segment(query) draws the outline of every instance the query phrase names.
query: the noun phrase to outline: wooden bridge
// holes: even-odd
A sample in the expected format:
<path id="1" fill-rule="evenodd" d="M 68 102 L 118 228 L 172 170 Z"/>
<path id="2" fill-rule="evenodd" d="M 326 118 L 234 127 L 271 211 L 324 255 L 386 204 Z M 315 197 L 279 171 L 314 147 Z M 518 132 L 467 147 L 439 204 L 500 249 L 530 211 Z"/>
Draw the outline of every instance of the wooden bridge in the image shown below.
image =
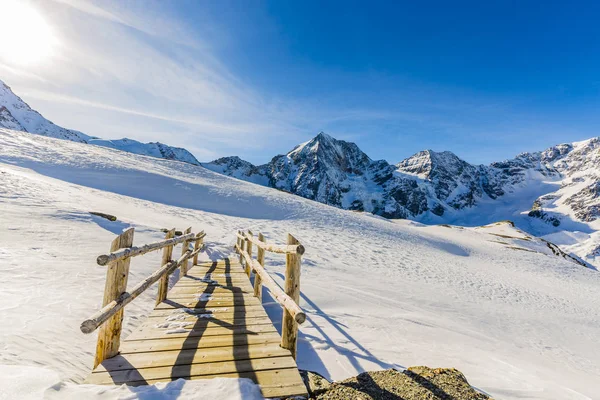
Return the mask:
<path id="1" fill-rule="evenodd" d="M 306 396 L 307 391 L 295 363 L 298 324 L 304 323 L 305 315 L 298 305 L 300 265 L 304 248 L 292 235 L 288 235 L 287 245 L 268 244 L 261 233 L 255 238 L 252 233 L 237 232 L 236 256 L 215 261 L 198 263 L 198 256 L 203 248 L 204 233 L 192 234 L 190 228 L 176 237 L 174 229 L 167 232 L 164 241 L 137 247 L 133 246 L 134 229 L 130 228 L 117 237 L 112 243 L 109 254 L 98 256 L 97 263 L 108 268 L 102 309 L 81 324 L 82 333 L 90 333 L 99 328 L 94 368 L 85 383 L 144 385 L 181 378 L 188 379 L 208 379 L 218 377 L 247 377 L 259 384 L 265 397 Z M 156 306 L 142 325 L 121 343 L 120 339 L 124 307 L 156 282 L 159 282 Z M 163 253 L 161 267 L 146 279 L 127 291 L 130 258 L 161 249 Z M 284 289 L 280 288 L 265 269 L 265 251 L 286 255 L 286 276 Z M 272 296 L 283 308 L 282 332 L 280 336 L 262 306 L 262 286 L 267 288 Z M 180 279 L 168 291 L 169 277 L 178 267 Z M 176 260 L 171 259 L 176 244 L 181 244 L 181 256 Z M 254 273 L 254 286 L 249 279 Z M 255 247 L 257 258 L 252 258 Z"/>

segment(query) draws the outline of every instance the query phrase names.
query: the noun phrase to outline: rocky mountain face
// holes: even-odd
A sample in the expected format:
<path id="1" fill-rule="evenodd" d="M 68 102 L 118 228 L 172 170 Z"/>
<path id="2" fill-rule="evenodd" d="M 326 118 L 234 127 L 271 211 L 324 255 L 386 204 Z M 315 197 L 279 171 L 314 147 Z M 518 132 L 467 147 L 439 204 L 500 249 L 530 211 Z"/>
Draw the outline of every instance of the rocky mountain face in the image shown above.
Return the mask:
<path id="1" fill-rule="evenodd" d="M 255 166 L 236 157 L 226 157 L 203 165 L 212 170 L 242 179 L 256 181 L 260 176 L 267 185 L 327 204 L 346 209 L 369 212 L 389 218 L 413 218 L 428 212 L 441 217 L 447 209 L 458 209 L 474 206 L 478 198 L 486 195 L 493 198 L 503 194 L 495 176 L 492 183 L 485 167 L 471 165 L 449 152 L 437 153 L 429 150 L 418 153 L 394 166 L 382 160 L 373 161 L 353 143 L 337 140 L 323 132 L 313 139 L 296 147 L 287 154 L 274 157 L 267 165 Z"/>
<path id="2" fill-rule="evenodd" d="M 395 165 L 371 159 L 354 144 L 335 139 L 322 132 L 313 139 L 296 147 L 286 154 L 276 156 L 267 164 L 256 166 L 237 157 L 226 157 L 202 165 L 216 172 L 282 190 L 340 208 L 368 212 L 388 218 L 404 218 L 441 223 L 449 220 L 461 225 L 461 216 L 470 211 L 476 211 L 484 221 L 485 214 L 504 207 L 503 219 L 519 219 L 518 223 L 541 235 L 575 227 L 578 222 L 597 223 L 600 230 L 600 137 L 581 142 L 557 145 L 540 152 L 520 154 L 512 159 L 485 165 L 473 165 L 448 152 L 421 151 Z M 593 233 L 596 228 L 591 228 L 587 249 L 578 253 L 585 255 L 596 253 L 600 256 L 600 233 Z"/>
<path id="3" fill-rule="evenodd" d="M 327 204 L 346 209 L 370 212 L 390 218 L 405 218 L 424 212 L 428 209 L 426 194 L 412 178 L 408 179 L 395 173 L 395 167 L 384 161 L 373 161 L 354 144 L 335 139 L 325 133 L 321 133 L 313 139 L 296 147 L 287 154 L 277 156 L 265 165 L 255 166 L 236 157 L 225 157 L 203 165 L 212 170 L 241 179 L 256 182 Z"/>
<path id="4" fill-rule="evenodd" d="M 103 146 L 138 154 L 186 162 L 199 165 L 198 161 L 191 153 L 184 149 L 170 146 L 160 143 L 142 143 L 131 139 L 105 140 L 88 136 L 81 132 L 60 127 L 45 118 L 16 95 L 12 91 L 4 82 L 0 81 L 0 128 L 22 131 L 60 139 Z"/>

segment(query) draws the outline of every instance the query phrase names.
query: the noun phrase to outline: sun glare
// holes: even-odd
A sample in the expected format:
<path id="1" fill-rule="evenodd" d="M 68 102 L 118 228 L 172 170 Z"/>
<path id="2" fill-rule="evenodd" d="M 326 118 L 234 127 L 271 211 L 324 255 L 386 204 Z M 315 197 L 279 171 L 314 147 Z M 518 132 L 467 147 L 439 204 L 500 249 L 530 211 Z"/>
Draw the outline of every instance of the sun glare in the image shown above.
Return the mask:
<path id="1" fill-rule="evenodd" d="M 37 64 L 43 62 L 51 53 L 56 41 L 51 28 L 40 13 L 26 1 L 22 0 L 2 0 L 0 5 L 2 9 L 1 13 L 2 17 L 0 23 L 0 58 L 9 64 L 26 65 Z"/>

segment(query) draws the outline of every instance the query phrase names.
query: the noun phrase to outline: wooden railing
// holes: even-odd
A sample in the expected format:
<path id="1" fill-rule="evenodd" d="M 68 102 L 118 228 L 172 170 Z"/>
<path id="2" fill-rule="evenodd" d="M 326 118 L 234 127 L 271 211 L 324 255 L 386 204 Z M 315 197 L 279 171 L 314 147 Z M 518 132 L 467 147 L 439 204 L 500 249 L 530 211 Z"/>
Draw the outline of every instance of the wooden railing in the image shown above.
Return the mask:
<path id="1" fill-rule="evenodd" d="M 102 255 L 97 258 L 97 263 L 102 266 L 108 266 L 107 271 L 103 303 L 103 308 L 82 323 L 80 328 L 82 332 L 87 334 L 91 333 L 100 327 L 95 355 L 94 368 L 106 359 L 117 355 L 119 350 L 122 327 L 124 307 L 155 283 L 160 280 L 156 302 L 157 304 L 165 300 L 167 294 L 169 275 L 174 272 L 177 268 L 181 268 L 181 274 L 186 276 L 188 268 L 188 260 L 193 257 L 193 265 L 197 264 L 198 255 L 202 248 L 203 239 L 206 235 L 202 232 L 197 234 L 191 233 L 191 226 L 181 235 L 175 238 L 175 229 L 166 232 L 165 240 L 137 247 L 133 246 L 134 227 L 127 229 L 112 242 L 109 254 Z M 163 249 L 161 267 L 147 278 L 127 292 L 130 258 Z M 176 260 L 172 260 L 173 246 L 182 243 L 181 256 Z M 188 248 L 193 241 L 194 249 Z"/>
<path id="2" fill-rule="evenodd" d="M 301 258 L 305 250 L 296 238 L 288 233 L 287 245 L 275 245 L 267 243 L 261 232 L 256 239 L 251 231 L 245 233 L 238 231 L 237 236 L 236 251 L 240 256 L 240 262 L 245 264 L 245 272 L 250 277 L 253 271 L 255 273 L 254 288 L 254 295 L 262 300 L 262 285 L 267 286 L 272 296 L 283 306 L 282 333 L 281 347 L 289 349 L 295 360 L 297 351 L 297 340 L 298 324 L 302 324 L 306 320 L 306 315 L 298 305 L 300 296 L 300 272 Z M 264 266 L 266 252 L 286 254 L 286 268 L 284 290 L 271 278 Z M 252 258 L 254 245 L 257 249 L 256 259 Z"/>

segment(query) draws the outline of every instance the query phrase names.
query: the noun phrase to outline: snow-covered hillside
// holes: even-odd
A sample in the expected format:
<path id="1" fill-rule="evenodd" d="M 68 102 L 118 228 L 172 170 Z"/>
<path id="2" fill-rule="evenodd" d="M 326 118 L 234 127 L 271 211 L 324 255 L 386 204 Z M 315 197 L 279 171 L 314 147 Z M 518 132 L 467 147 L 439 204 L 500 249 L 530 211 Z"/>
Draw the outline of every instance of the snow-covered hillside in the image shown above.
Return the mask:
<path id="1" fill-rule="evenodd" d="M 107 140 L 94 138 L 87 141 L 89 144 L 106 147 L 127 152 L 136 154 L 185 162 L 192 164 L 199 165 L 198 161 L 190 152 L 185 149 L 176 147 L 169 146 L 159 142 L 142 143 L 132 139 L 125 138 L 117 140 Z"/>
<path id="2" fill-rule="evenodd" d="M 50 137 L 107 147 L 137 154 L 186 162 L 198 165 L 198 161 L 190 152 L 183 148 L 173 147 L 158 142 L 152 143 L 143 143 L 131 139 L 107 140 L 91 137 L 80 132 L 63 128 L 54 124 L 32 108 L 19 97 L 13 93 L 9 86 L 0 80 L 0 128 L 4 128 L 38 134 Z"/>
<path id="3" fill-rule="evenodd" d="M 409 220 L 392 221 L 366 213 L 341 210 L 280 191 L 234 179 L 195 165 L 119 152 L 106 148 L 0 129 L 0 320 L 4 322 L 0 335 L 0 386 L 34 397 L 58 379 L 78 382 L 90 370 L 96 338 L 80 334 L 79 323 L 101 304 L 106 269 L 95 264 L 95 257 L 106 251 L 113 236 L 130 225 L 136 228 L 135 243 L 146 243 L 161 239 L 163 227 L 206 229 L 207 251 L 202 257 L 218 258 L 230 254 L 237 229 L 261 230 L 270 241 L 281 242 L 288 231 L 294 233 L 307 248 L 302 262 L 301 303 L 309 318 L 301 328 L 298 355 L 299 367 L 320 372 L 329 378 L 342 379 L 364 369 L 420 365 L 455 367 L 464 372 L 473 385 L 499 399 L 595 399 L 600 391 L 600 310 L 597 305 L 600 274 L 573 261 L 547 243 L 505 223 L 481 227 L 428 226 Z M 148 291 L 126 308 L 125 336 L 140 323 L 153 304 L 154 291 Z M 160 253 L 132 260 L 130 283 L 137 283 L 160 265 Z M 281 283 L 285 260 L 275 255 L 266 263 Z M 65 382 L 45 391 L 49 399 L 78 389 Z M 266 297 L 268 313 L 279 328 L 281 307 Z M 119 221 L 111 222 L 88 214 L 89 210 L 115 214 Z"/>

